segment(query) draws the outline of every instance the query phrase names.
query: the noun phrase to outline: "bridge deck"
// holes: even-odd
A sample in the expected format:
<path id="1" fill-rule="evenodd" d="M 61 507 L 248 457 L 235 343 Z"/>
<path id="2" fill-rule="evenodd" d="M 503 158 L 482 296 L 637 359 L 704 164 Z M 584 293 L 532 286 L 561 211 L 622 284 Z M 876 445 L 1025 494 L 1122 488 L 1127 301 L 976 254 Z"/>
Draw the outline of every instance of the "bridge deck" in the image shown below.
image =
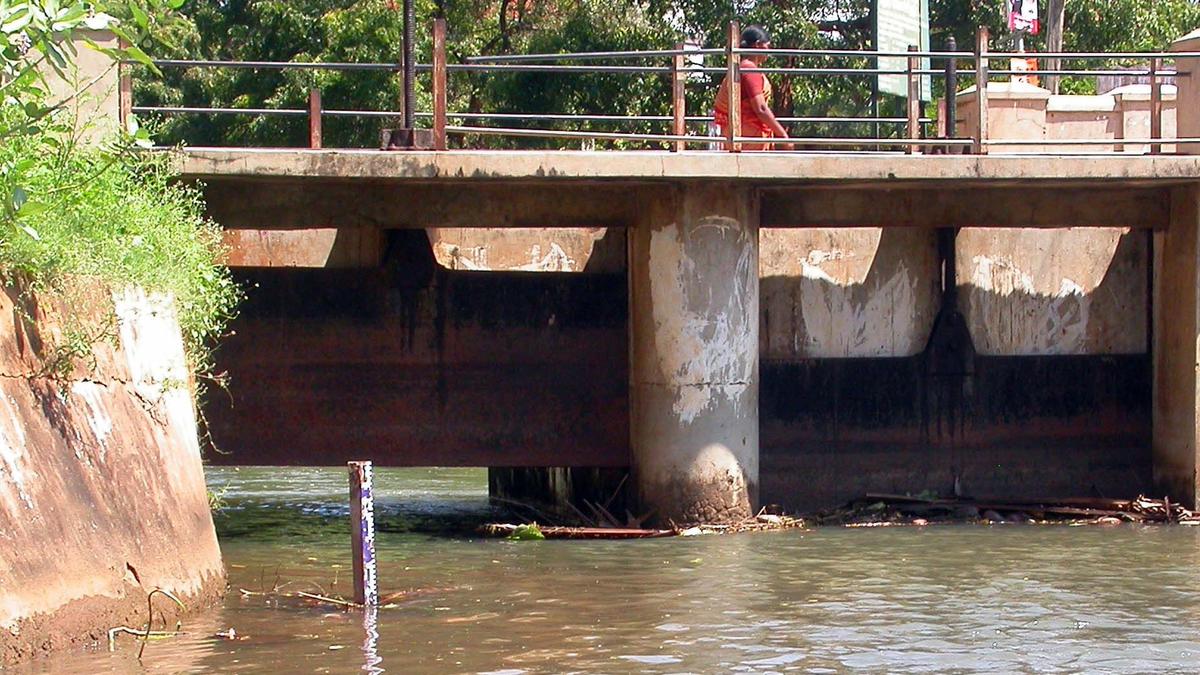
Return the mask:
<path id="1" fill-rule="evenodd" d="M 183 153 L 182 174 L 192 177 L 235 177 L 410 180 L 414 181 L 481 180 L 521 181 L 533 179 L 644 182 L 704 180 L 728 180 L 770 184 L 812 184 L 835 183 L 848 186 L 887 185 L 907 181 L 999 184 L 1035 182 L 1048 185 L 1093 185 L 1098 181 L 1120 184 L 1167 184 L 1200 180 L 1200 156 L 1080 155 L 929 155 L 757 153 L 630 151 L 492 151 L 392 152 L 357 150 L 189 148 Z"/>

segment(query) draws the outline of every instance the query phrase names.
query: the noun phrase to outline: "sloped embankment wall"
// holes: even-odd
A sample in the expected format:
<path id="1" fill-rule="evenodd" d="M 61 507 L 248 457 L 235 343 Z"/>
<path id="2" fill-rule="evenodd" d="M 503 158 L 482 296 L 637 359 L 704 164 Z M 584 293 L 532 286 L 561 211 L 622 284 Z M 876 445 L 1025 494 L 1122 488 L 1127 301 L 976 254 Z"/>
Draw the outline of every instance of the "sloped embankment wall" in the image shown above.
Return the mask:
<path id="1" fill-rule="evenodd" d="M 179 328 L 169 303 L 129 291 L 110 299 L 106 292 L 74 306 L 101 319 L 116 309 L 111 338 L 95 345 L 95 366 L 56 380 L 41 372 L 63 342 L 64 324 L 51 319 L 60 313 L 7 287 L 0 294 L 0 665 L 52 649 L 104 640 L 108 629 L 121 624 L 140 627 L 146 620 L 147 594 L 158 587 L 179 595 L 190 610 L 216 602 L 224 589 L 224 572 L 206 496 L 188 374 Z M 154 605 L 172 616 L 171 602 L 158 595 Z"/>

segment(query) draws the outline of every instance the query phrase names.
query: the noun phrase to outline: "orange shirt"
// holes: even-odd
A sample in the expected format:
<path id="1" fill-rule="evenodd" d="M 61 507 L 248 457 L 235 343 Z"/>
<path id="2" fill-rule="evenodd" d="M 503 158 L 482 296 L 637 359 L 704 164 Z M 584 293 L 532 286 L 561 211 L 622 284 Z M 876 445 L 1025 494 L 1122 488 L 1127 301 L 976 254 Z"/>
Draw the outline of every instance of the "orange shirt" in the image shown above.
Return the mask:
<path id="1" fill-rule="evenodd" d="M 761 93 L 769 103 L 772 96 L 771 84 L 764 74 L 757 72 L 757 67 L 751 60 L 743 59 L 740 65 L 741 124 L 744 129 L 739 133 L 764 137 L 773 136 L 772 130 L 758 116 L 753 107 L 753 98 Z M 717 94 L 714 109 L 714 117 L 717 124 L 723 128 L 728 127 L 728 105 L 727 82 L 723 80 Z"/>

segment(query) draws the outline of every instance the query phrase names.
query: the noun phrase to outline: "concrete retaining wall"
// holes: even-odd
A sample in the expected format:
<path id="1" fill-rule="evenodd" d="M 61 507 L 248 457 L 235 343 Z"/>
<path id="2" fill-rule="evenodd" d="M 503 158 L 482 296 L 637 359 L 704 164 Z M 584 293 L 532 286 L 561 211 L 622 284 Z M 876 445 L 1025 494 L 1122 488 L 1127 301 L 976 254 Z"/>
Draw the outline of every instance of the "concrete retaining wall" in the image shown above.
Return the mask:
<path id="1" fill-rule="evenodd" d="M 63 335 L 62 307 L 25 298 L 10 286 L 0 293 L 0 664 L 64 646 L 104 643 L 109 628 L 120 625 L 141 626 L 146 620 L 147 594 L 156 587 L 170 590 L 194 610 L 217 601 L 224 591 L 224 572 L 206 496 L 189 381 L 179 329 L 169 303 L 132 291 L 113 298 L 98 290 L 72 302 L 98 321 L 115 311 L 114 339 L 95 344 L 96 367 L 77 370 L 62 381 L 40 374 Z M 172 616 L 171 602 L 159 596 L 154 604 Z"/>

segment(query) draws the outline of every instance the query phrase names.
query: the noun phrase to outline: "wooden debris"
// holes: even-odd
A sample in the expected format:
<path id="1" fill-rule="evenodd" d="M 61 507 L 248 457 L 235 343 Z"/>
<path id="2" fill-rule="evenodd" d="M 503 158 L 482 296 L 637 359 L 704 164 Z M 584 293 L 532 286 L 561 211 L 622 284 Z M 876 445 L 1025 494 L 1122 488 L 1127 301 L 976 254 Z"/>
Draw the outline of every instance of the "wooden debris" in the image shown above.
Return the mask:
<path id="1" fill-rule="evenodd" d="M 817 515 L 814 520 L 820 524 L 858 527 L 892 525 L 925 525 L 938 522 L 1053 523 L 1095 524 L 1142 523 L 1200 525 L 1200 515 L 1166 499 L 1159 500 L 1143 496 L 1130 500 L 1096 498 L 1022 499 L 978 498 L 945 498 L 877 493 L 869 493 L 839 509 Z"/>
<path id="2" fill-rule="evenodd" d="M 600 505 L 584 502 L 588 507 L 596 511 L 606 525 L 595 527 L 537 526 L 541 533 L 546 539 L 633 539 L 767 531 L 802 528 L 806 525 L 803 520 L 789 516 L 765 513 L 765 509 L 754 516 L 737 522 L 721 524 L 707 524 L 684 528 L 673 524 L 670 529 L 649 529 L 638 527 L 620 527 L 619 522 Z M 510 536 L 529 524 L 492 523 L 480 527 L 480 532 L 489 536 Z M 627 513 L 630 522 L 639 522 L 650 514 L 637 518 Z"/>

